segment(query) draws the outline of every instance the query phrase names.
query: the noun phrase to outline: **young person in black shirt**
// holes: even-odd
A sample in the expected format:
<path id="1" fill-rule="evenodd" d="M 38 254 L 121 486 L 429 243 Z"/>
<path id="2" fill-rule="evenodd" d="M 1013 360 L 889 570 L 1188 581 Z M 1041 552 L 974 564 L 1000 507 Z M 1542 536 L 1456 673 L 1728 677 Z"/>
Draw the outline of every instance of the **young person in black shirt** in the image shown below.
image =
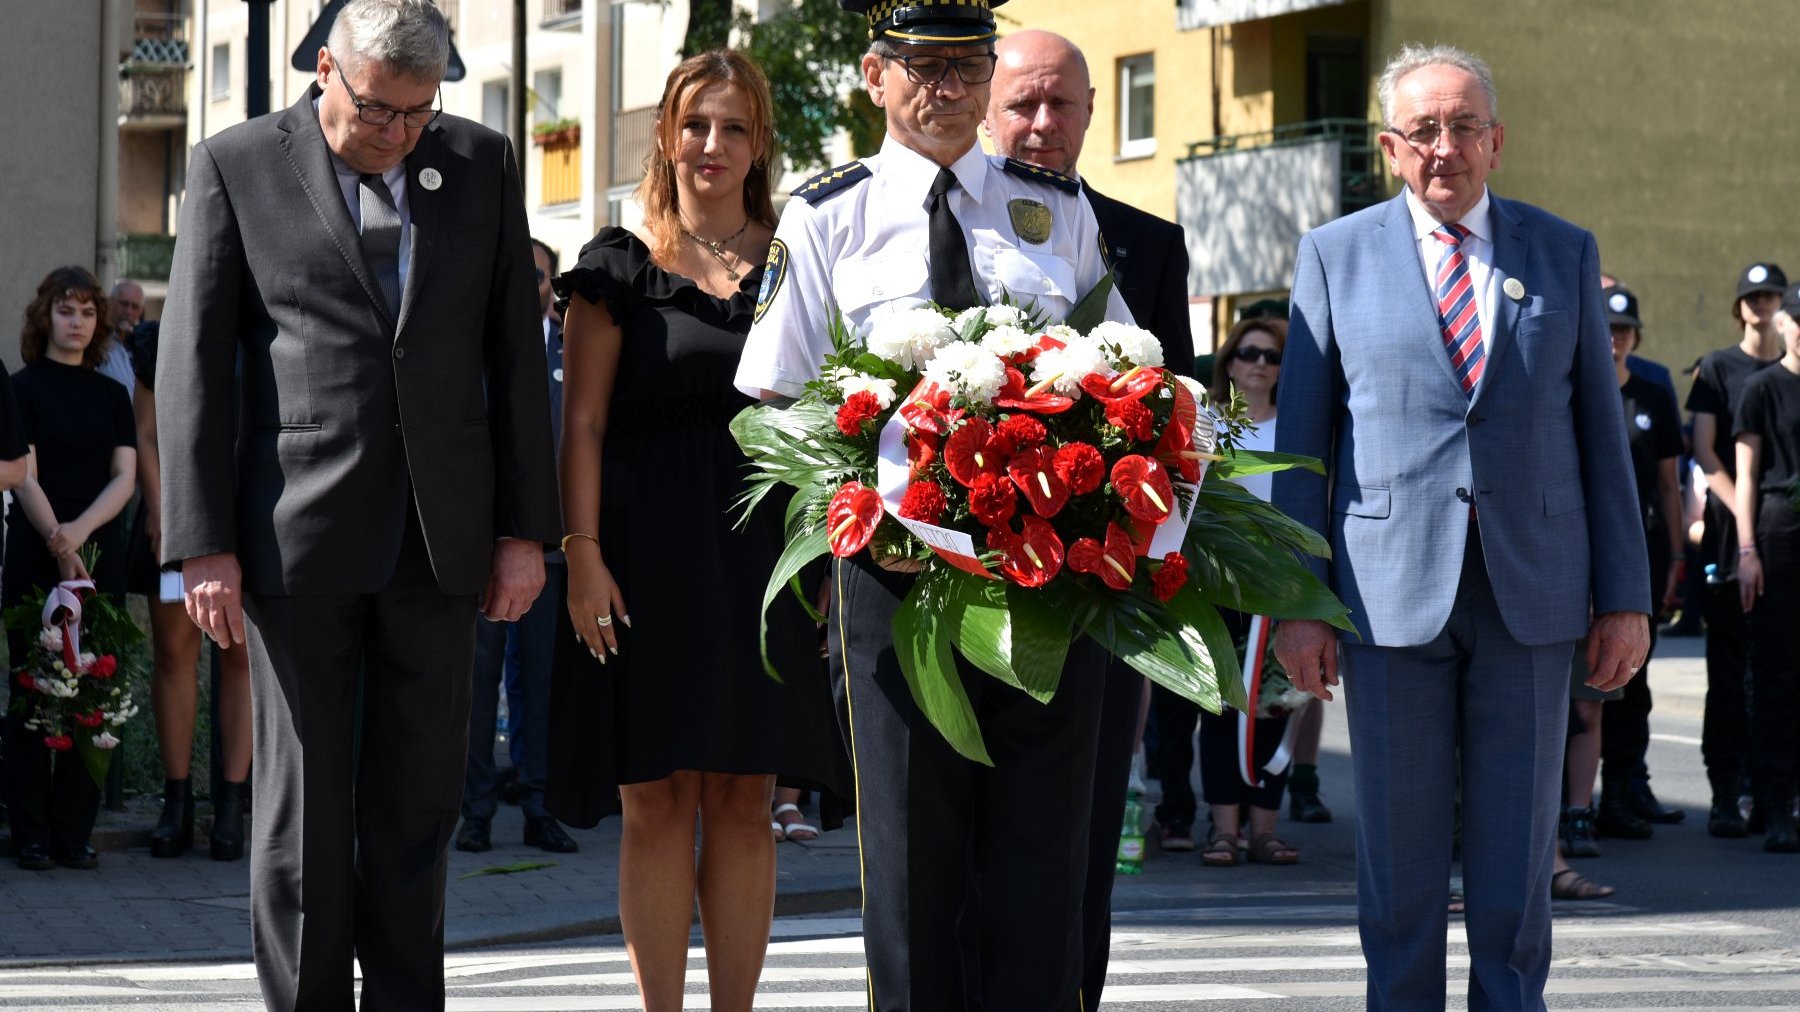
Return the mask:
<path id="1" fill-rule="evenodd" d="M 1707 629 L 1707 695 L 1702 733 L 1702 754 L 1713 794 L 1707 830 L 1715 837 L 1743 837 L 1748 830 L 1737 801 L 1748 773 L 1749 705 L 1745 692 L 1745 622 L 1734 580 L 1738 557 L 1734 514 L 1736 469 L 1733 417 L 1742 388 L 1749 376 L 1781 355 L 1781 343 L 1772 323 L 1788 280 L 1779 266 L 1761 261 L 1748 266 L 1740 276 L 1732 316 L 1741 329 L 1738 344 L 1711 352 L 1701 360 L 1686 405 L 1693 415 L 1693 454 L 1706 477 L 1708 490 L 1704 524 L 1703 558 L 1717 566 L 1718 583 L 1709 583 L 1704 612 Z"/>
<path id="2" fill-rule="evenodd" d="M 121 385 L 95 371 L 112 339 L 108 298 L 93 275 L 79 266 L 58 268 L 43 280 L 25 314 L 20 351 L 26 366 L 12 377 L 27 445 L 27 473 L 15 496 L 6 527 L 4 571 L 0 573 L 0 606 L 9 607 L 63 580 L 92 577 L 100 593 L 123 594 L 126 556 L 123 526 L 117 519 L 134 490 L 135 428 L 129 396 Z M 83 764 L 70 753 L 53 754 L 24 729 L 25 713 L 8 709 L 6 782 L 16 859 L 21 868 L 44 870 L 55 866 L 96 868 L 98 859 L 89 841 L 101 793 Z M 10 657 L 22 657 L 40 629 L 8 628 Z M 101 550 L 94 573 L 89 574 L 78 553 L 89 542 Z"/>
<path id="3" fill-rule="evenodd" d="M 1775 322 L 1786 349 L 1782 359 L 1745 381 L 1735 418 L 1737 571 L 1741 605 L 1748 618 L 1749 644 L 1748 657 L 1752 680 L 1751 750 L 1758 809 L 1766 819 L 1765 852 L 1800 853 L 1795 814 L 1796 779 L 1800 772 L 1800 621 L 1800 479 L 1800 284 L 1787 289 Z"/>

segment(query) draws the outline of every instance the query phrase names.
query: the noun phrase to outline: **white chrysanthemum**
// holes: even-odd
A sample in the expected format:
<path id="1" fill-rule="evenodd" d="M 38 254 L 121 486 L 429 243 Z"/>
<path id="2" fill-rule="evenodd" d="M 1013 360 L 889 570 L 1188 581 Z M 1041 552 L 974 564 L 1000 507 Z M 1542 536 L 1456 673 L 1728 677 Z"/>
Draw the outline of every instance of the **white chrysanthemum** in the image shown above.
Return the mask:
<path id="1" fill-rule="evenodd" d="M 952 325 L 960 333 L 979 313 L 985 313 L 984 322 L 988 327 L 1023 327 L 1026 316 L 1016 307 L 1001 305 L 996 306 L 976 307 L 964 310 L 955 317 Z"/>
<path id="2" fill-rule="evenodd" d="M 895 381 L 891 379 L 882 379 L 843 368 L 834 379 L 846 399 L 860 392 L 868 392 L 875 396 L 881 409 L 885 410 L 891 405 L 897 394 Z"/>
<path id="3" fill-rule="evenodd" d="M 93 736 L 92 740 L 95 747 L 109 750 L 117 747 L 120 743 L 120 739 L 105 730 Z"/>
<path id="4" fill-rule="evenodd" d="M 63 635 L 61 629 L 57 627 L 47 627 L 40 632 L 40 645 L 47 651 L 54 653 L 61 651 L 63 644 Z"/>
<path id="5" fill-rule="evenodd" d="M 1134 366 L 1159 367 L 1164 364 L 1163 352 L 1159 341 L 1153 334 L 1134 325 L 1104 320 L 1087 335 L 1105 350 L 1113 364 L 1122 369 Z"/>
<path id="6" fill-rule="evenodd" d="M 88 669 L 95 663 L 96 659 L 94 654 L 86 652 L 82 652 L 77 655 L 78 665 L 84 670 Z"/>
<path id="7" fill-rule="evenodd" d="M 1045 329 L 1043 334 L 1065 344 L 1080 337 L 1079 333 L 1071 327 L 1065 324 L 1056 324 Z"/>
<path id="8" fill-rule="evenodd" d="M 985 334 L 981 340 L 981 346 L 997 356 L 1006 357 L 1023 353 L 1035 347 L 1037 343 L 1036 337 L 1012 325 L 997 326 Z"/>
<path id="9" fill-rule="evenodd" d="M 1091 372 L 1110 377 L 1117 372 L 1109 363 L 1106 355 L 1097 343 L 1087 338 L 1074 336 L 1061 348 L 1048 348 L 1033 360 L 1031 378 L 1034 384 L 1049 382 L 1058 393 L 1072 396 L 1078 394 L 1080 381 Z"/>
<path id="10" fill-rule="evenodd" d="M 940 347 L 924 371 L 925 378 L 958 395 L 985 403 L 991 402 L 1005 381 L 1005 366 L 999 357 L 979 344 L 971 342 L 956 342 Z"/>
<path id="11" fill-rule="evenodd" d="M 894 362 L 909 370 L 920 370 L 930 361 L 937 349 L 955 338 L 947 320 L 934 310 L 919 308 L 887 315 L 875 322 L 866 342 L 869 351 L 884 359 Z"/>

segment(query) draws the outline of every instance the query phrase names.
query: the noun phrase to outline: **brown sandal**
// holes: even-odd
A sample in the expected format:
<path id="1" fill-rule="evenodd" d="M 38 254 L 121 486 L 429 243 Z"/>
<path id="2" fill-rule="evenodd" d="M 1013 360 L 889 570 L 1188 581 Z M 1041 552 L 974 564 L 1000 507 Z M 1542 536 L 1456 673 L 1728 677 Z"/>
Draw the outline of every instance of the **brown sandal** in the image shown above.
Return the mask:
<path id="1" fill-rule="evenodd" d="M 1238 861 L 1235 833 L 1220 831 L 1209 836 L 1206 847 L 1199 853 L 1202 865 L 1218 867 L 1234 866 Z"/>
<path id="2" fill-rule="evenodd" d="M 1248 852 L 1248 859 L 1253 863 L 1277 865 L 1293 865 L 1299 861 L 1299 851 L 1278 838 L 1274 832 L 1257 835 L 1251 842 Z"/>
<path id="3" fill-rule="evenodd" d="M 1583 877 L 1573 867 L 1554 873 L 1551 884 L 1551 894 L 1553 899 L 1573 900 L 1585 900 L 1602 899 L 1612 896 L 1616 891 L 1614 887 L 1595 883 Z"/>

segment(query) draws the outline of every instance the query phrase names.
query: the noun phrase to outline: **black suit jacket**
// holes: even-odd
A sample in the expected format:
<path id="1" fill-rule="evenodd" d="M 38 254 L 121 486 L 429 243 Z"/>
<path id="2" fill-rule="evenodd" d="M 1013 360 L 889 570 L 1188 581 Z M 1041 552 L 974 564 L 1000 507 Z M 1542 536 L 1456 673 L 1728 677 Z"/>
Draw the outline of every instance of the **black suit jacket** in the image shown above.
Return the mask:
<path id="1" fill-rule="evenodd" d="M 313 106 L 317 85 L 288 109 L 232 128 L 194 147 L 161 334 L 157 382 L 163 485 L 163 563 L 219 552 L 236 552 L 250 593 L 362 593 L 382 588 L 394 572 L 408 513 L 414 502 L 439 588 L 446 594 L 478 594 L 485 582 L 496 537 L 555 542 L 560 525 L 549 424 L 544 341 L 520 180 L 509 144 L 497 132 L 446 114 L 424 131 L 406 164 L 412 256 L 398 320 L 392 318 L 364 257 Z M 435 190 L 419 181 L 426 169 L 435 170 Z"/>
<path id="2" fill-rule="evenodd" d="M 1187 276 L 1189 264 L 1182 227 L 1102 194 L 1082 183 L 1106 243 L 1120 291 L 1137 324 L 1155 335 L 1162 343 L 1166 366 L 1183 375 L 1191 375 L 1195 358 L 1188 307 Z"/>

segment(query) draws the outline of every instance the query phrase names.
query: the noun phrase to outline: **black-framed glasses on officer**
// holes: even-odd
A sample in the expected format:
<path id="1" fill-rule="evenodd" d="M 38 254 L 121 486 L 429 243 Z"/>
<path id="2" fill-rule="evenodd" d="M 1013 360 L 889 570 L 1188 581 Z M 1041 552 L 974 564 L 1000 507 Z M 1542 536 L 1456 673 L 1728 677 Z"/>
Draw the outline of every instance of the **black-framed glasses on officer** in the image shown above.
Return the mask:
<path id="1" fill-rule="evenodd" d="M 998 56 L 991 52 L 953 58 L 933 55 L 883 55 L 884 59 L 902 64 L 908 79 L 915 84 L 937 86 L 945 81 L 953 68 L 960 81 L 970 85 L 986 83 L 993 79 Z"/>
<path id="2" fill-rule="evenodd" d="M 437 90 L 432 109 L 398 110 L 382 104 L 362 100 L 349 83 L 341 62 L 332 53 L 332 63 L 336 71 L 336 75 L 357 111 L 358 120 L 366 124 L 379 127 L 388 125 L 397 117 L 401 118 L 406 129 L 419 130 L 429 126 L 441 113 L 441 87 Z"/>
<path id="3" fill-rule="evenodd" d="M 1423 119 L 1406 128 L 1388 127 L 1385 132 L 1398 136 L 1417 149 L 1432 149 L 1438 145 L 1440 138 L 1447 135 L 1453 146 L 1463 146 L 1476 140 L 1498 124 L 1499 120 L 1483 120 L 1475 116 L 1457 117 L 1445 124 L 1430 118 Z"/>

